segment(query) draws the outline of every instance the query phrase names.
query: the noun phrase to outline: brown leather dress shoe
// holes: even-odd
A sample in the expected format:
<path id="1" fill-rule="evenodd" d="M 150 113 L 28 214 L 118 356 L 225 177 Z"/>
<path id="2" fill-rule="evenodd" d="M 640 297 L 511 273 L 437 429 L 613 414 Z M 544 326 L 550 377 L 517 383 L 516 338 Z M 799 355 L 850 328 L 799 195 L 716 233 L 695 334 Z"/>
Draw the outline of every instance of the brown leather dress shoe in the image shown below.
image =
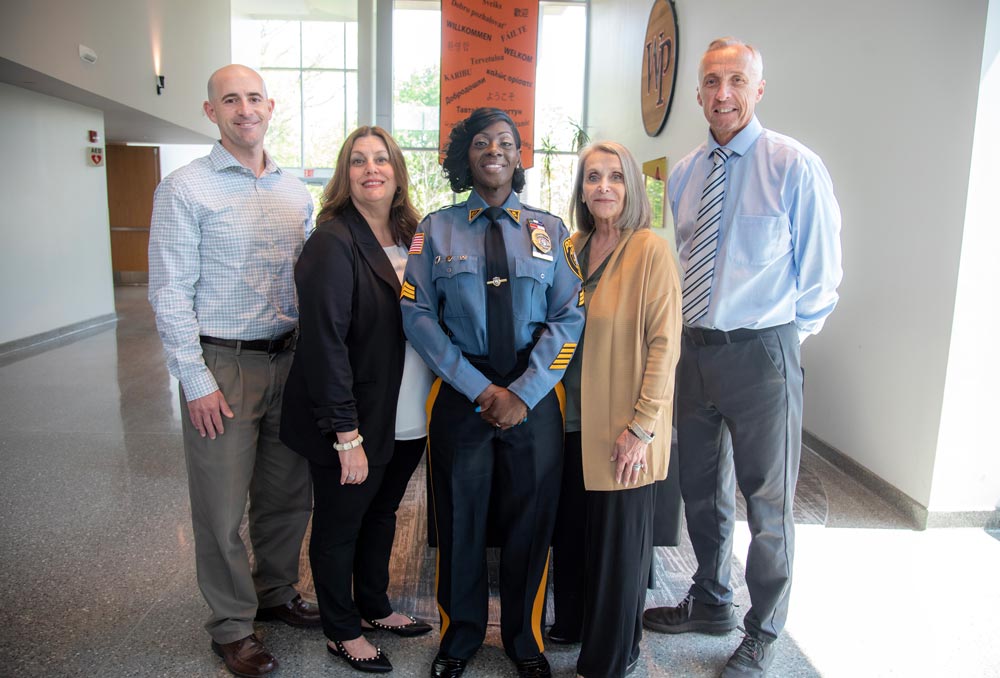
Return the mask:
<path id="1" fill-rule="evenodd" d="M 255 620 L 260 621 L 280 620 L 289 625 L 297 627 L 318 627 L 322 625 L 318 607 L 305 601 L 300 595 L 297 595 L 283 605 L 258 609 Z"/>
<path id="2" fill-rule="evenodd" d="M 252 634 L 244 638 L 230 643 L 222 644 L 212 641 L 211 646 L 214 652 L 223 659 L 228 670 L 235 675 L 247 678 L 256 678 L 270 673 L 278 666 L 278 662 L 266 649 L 256 635 Z"/>

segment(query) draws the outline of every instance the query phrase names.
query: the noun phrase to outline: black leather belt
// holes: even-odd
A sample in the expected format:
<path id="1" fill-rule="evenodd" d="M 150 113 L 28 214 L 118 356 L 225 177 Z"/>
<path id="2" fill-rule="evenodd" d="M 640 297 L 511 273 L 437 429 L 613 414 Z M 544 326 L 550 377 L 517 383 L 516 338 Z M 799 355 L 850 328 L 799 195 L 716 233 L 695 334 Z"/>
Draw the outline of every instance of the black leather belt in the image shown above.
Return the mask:
<path id="1" fill-rule="evenodd" d="M 488 379 L 493 383 L 500 386 L 507 387 L 514 381 L 521 376 L 528 366 L 533 344 L 532 345 L 517 352 L 515 365 L 511 372 L 503 376 L 498 375 L 489 363 L 489 356 L 476 356 L 463 353 L 463 356 Z"/>
<path id="2" fill-rule="evenodd" d="M 786 325 L 756 329 L 742 328 L 726 331 L 696 327 L 684 326 L 683 331 L 684 336 L 695 344 L 701 346 L 713 346 L 730 344 L 750 340 L 762 334 L 778 330 Z"/>
<path id="3" fill-rule="evenodd" d="M 292 346 L 294 342 L 295 332 L 291 331 L 276 339 L 240 340 L 222 339 L 203 335 L 199 336 L 202 343 L 230 348 L 240 351 L 249 351 L 264 352 L 270 354 L 275 354 L 283 352 Z"/>

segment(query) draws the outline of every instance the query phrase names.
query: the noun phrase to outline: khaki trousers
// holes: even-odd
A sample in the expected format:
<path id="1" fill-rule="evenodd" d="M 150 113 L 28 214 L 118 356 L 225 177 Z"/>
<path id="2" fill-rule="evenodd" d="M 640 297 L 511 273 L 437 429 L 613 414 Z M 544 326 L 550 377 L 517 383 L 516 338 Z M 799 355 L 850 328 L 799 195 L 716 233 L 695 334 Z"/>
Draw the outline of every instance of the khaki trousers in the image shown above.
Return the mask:
<path id="1" fill-rule="evenodd" d="M 212 611 L 205 627 L 216 642 L 227 643 L 251 635 L 257 608 L 284 604 L 296 595 L 301 543 L 310 516 L 312 500 L 307 460 L 285 447 L 278 439 L 282 392 L 294 351 L 272 354 L 203 344 L 203 355 L 234 415 L 234 419 L 223 418 L 224 433 L 213 440 L 201 437 L 189 420 L 184 393 L 180 397 L 199 588 Z M 239 529 L 249 499 L 249 534 L 254 554 L 253 571 Z"/>

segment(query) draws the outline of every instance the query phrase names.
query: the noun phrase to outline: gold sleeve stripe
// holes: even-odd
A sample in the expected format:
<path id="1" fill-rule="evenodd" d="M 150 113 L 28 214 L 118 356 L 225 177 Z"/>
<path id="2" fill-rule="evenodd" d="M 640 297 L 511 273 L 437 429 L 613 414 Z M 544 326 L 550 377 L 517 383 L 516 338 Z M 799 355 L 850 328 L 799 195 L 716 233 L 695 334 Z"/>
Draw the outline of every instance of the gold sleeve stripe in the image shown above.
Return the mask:
<path id="1" fill-rule="evenodd" d="M 581 290 L 579 294 L 578 304 L 578 308 L 585 305 L 585 294 L 583 290 Z"/>
<path id="2" fill-rule="evenodd" d="M 407 281 L 404 281 L 401 290 L 401 298 L 405 298 L 415 302 L 415 288 L 412 284 Z"/>

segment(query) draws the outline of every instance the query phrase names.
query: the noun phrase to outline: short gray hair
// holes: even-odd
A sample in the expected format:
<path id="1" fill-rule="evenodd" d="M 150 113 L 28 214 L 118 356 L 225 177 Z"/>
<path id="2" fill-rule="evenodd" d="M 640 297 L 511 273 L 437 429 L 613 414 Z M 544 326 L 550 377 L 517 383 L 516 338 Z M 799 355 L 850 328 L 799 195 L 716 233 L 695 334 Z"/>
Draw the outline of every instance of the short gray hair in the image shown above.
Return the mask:
<path id="1" fill-rule="evenodd" d="M 763 61 L 762 56 L 759 50 L 750 44 L 731 36 L 717 38 L 710 43 L 706 49 L 705 54 L 729 47 L 741 47 L 747 50 L 751 56 L 751 64 L 758 79 L 763 79 Z M 701 61 L 699 64 L 699 82 L 703 74 Z"/>
<path id="2" fill-rule="evenodd" d="M 585 180 L 585 165 L 589 156 L 596 152 L 604 152 L 617 156 L 621 164 L 624 177 L 625 195 L 623 210 L 616 225 L 620 230 L 649 228 L 652 217 L 652 211 L 645 188 L 645 183 L 640 165 L 624 145 L 609 140 L 591 143 L 579 152 L 579 159 L 569 211 L 570 219 L 578 232 L 589 233 L 595 229 L 593 216 L 583 199 L 583 187 Z"/>

